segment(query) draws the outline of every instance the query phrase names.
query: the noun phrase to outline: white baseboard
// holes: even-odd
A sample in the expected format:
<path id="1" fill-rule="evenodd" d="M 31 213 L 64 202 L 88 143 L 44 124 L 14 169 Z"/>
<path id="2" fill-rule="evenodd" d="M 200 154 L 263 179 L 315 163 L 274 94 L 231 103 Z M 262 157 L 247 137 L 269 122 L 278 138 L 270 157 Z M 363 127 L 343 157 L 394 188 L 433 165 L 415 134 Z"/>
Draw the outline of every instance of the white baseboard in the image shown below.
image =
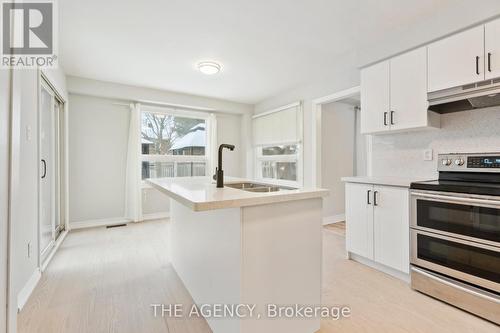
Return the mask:
<path id="1" fill-rule="evenodd" d="M 128 219 L 123 217 L 120 217 L 116 218 L 111 218 L 99 219 L 82 221 L 74 222 L 70 222 L 69 226 L 71 230 L 87 228 L 106 226 L 128 223 L 132 222 Z"/>
<path id="2" fill-rule="evenodd" d="M 37 267 L 28 281 L 26 284 L 20 291 L 17 296 L 17 301 L 18 311 L 20 312 L 23 308 L 28 300 L 31 294 L 37 285 L 41 277 L 41 273 L 39 269 Z"/>
<path id="3" fill-rule="evenodd" d="M 109 226 L 120 224 L 124 224 L 133 222 L 131 220 L 124 217 L 118 217 L 116 218 L 111 218 L 90 220 L 74 222 L 70 222 L 69 227 L 70 225 L 70 230 L 74 230 L 79 229 L 96 227 Z M 158 219 L 162 219 L 169 218 L 170 216 L 169 212 L 161 212 L 157 213 L 144 214 L 139 222 Z"/>
<path id="4" fill-rule="evenodd" d="M 154 220 L 161 219 L 166 219 L 170 217 L 170 213 L 168 212 L 160 212 L 156 213 L 142 214 L 142 221 Z"/>
<path id="5" fill-rule="evenodd" d="M 60 236 L 51 250 L 51 252 L 47 258 L 43 263 L 41 269 L 37 267 L 28 281 L 24 287 L 20 291 L 17 297 L 17 301 L 18 311 L 21 311 L 25 305 L 33 291 L 36 287 L 41 277 L 41 272 L 43 272 L 64 240 L 68 232 L 69 231 L 64 231 Z"/>
<path id="6" fill-rule="evenodd" d="M 387 274 L 404 281 L 410 284 L 410 277 L 409 273 L 406 273 L 392 268 L 376 262 L 372 260 L 366 258 L 355 254 L 351 252 L 348 252 L 348 257 L 353 260 Z"/>
<path id="7" fill-rule="evenodd" d="M 54 246 L 50 251 L 50 253 L 41 266 L 41 272 L 44 272 L 50 262 L 62 243 L 66 237 L 68 233 L 68 230 L 64 230 L 61 234 L 56 241 Z"/>
<path id="8" fill-rule="evenodd" d="M 325 217 L 323 217 L 323 225 L 326 225 L 341 222 L 345 221 L 345 214 L 336 214 L 338 215 L 333 215 Z"/>

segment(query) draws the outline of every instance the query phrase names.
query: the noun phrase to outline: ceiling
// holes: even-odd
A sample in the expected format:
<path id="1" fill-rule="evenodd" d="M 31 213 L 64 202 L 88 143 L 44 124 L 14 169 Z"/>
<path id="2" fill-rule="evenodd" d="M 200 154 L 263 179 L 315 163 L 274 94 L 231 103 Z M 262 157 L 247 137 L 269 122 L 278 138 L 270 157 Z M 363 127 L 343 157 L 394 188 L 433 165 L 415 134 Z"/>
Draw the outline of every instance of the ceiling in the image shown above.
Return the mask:
<path id="1" fill-rule="evenodd" d="M 342 65 L 337 62 L 342 55 L 383 38 L 388 32 L 414 24 L 426 16 L 452 5 L 455 0 L 247 0 L 194 1 L 190 0 L 65 0 L 59 2 L 61 12 L 59 45 L 61 62 L 66 74 L 107 81 L 181 92 L 252 104 L 326 74 Z M 207 77 L 196 70 L 197 63 L 206 59 L 222 63 L 222 72 Z"/>

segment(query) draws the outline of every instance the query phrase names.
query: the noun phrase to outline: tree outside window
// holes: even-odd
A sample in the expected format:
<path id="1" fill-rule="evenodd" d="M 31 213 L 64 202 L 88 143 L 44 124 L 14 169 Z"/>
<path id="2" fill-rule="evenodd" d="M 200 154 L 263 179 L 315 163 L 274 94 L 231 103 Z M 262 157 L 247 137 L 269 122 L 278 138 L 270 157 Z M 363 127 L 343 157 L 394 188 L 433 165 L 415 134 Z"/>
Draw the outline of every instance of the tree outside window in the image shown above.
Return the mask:
<path id="1" fill-rule="evenodd" d="M 143 157 L 142 164 L 142 178 L 201 176 L 205 176 L 207 163 L 206 150 L 206 119 L 201 119 L 175 116 L 175 115 L 163 113 L 143 112 L 141 119 L 141 148 Z"/>

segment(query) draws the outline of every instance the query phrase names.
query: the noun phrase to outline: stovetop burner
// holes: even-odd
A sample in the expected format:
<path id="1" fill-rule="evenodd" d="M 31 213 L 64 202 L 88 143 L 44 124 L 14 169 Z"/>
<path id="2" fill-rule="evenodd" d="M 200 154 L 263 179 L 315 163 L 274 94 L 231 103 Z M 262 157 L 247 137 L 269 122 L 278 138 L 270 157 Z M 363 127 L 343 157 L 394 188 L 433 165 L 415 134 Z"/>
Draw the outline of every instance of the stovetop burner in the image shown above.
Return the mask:
<path id="1" fill-rule="evenodd" d="M 438 164 L 439 180 L 421 181 L 412 183 L 410 189 L 461 193 L 494 196 L 500 196 L 500 153 L 491 153 L 487 154 L 442 154 L 438 155 Z"/>
<path id="2" fill-rule="evenodd" d="M 434 180 L 429 181 L 424 181 L 411 183 L 410 189 L 424 190 L 445 192 L 449 192 L 471 194 L 494 196 L 500 196 L 500 184 L 496 183 L 470 182 L 462 181 Z"/>

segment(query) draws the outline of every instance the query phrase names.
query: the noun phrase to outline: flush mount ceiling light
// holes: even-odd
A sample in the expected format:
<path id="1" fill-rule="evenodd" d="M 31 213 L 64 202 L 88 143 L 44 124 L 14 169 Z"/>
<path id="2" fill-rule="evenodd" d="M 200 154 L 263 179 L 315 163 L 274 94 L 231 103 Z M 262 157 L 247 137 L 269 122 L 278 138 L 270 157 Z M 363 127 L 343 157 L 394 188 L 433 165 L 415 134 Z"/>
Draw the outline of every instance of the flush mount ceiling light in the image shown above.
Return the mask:
<path id="1" fill-rule="evenodd" d="M 217 73 L 220 71 L 221 67 L 218 63 L 212 62 L 199 62 L 197 66 L 199 71 L 207 75 L 212 75 Z"/>

